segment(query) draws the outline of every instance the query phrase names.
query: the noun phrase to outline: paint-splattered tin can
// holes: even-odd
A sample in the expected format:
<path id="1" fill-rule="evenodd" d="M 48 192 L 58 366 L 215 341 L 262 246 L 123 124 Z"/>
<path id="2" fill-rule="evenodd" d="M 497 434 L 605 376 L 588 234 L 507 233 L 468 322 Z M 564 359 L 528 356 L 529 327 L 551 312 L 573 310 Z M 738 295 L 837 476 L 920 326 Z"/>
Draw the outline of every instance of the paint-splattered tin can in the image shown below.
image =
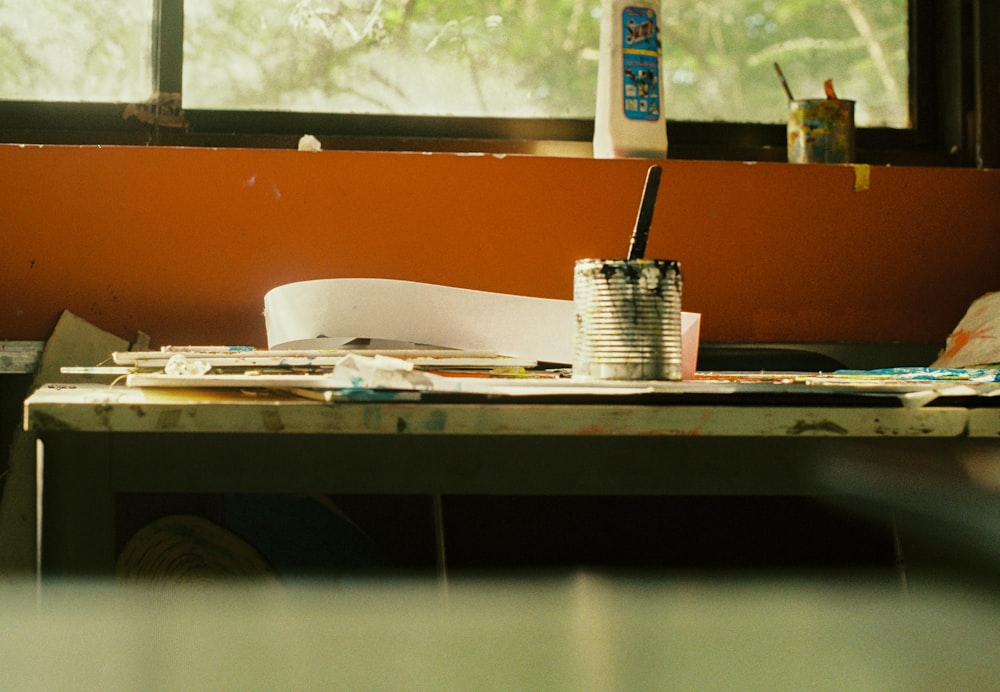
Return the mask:
<path id="1" fill-rule="evenodd" d="M 587 380 L 682 380 L 681 344 L 681 319 L 682 275 L 679 262 L 672 260 L 624 260 L 584 259 L 576 261 L 574 277 L 575 324 L 573 378 Z"/>
<path id="2" fill-rule="evenodd" d="M 807 99 L 789 101 L 787 132 L 788 161 L 794 163 L 850 163 L 854 161 L 855 148 L 854 101 L 839 99 Z"/>

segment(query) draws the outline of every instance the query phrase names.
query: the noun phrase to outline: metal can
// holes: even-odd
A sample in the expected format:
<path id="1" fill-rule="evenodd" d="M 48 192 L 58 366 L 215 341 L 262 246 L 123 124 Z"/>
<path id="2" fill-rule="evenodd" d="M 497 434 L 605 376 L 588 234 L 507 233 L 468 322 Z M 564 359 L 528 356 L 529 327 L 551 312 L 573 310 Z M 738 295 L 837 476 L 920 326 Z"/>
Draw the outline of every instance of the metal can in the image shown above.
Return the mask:
<path id="1" fill-rule="evenodd" d="M 585 380 L 682 380 L 681 330 L 682 275 L 679 262 L 672 260 L 639 259 L 635 260 L 581 259 L 575 263 L 574 284 L 575 323 L 573 378 Z"/>

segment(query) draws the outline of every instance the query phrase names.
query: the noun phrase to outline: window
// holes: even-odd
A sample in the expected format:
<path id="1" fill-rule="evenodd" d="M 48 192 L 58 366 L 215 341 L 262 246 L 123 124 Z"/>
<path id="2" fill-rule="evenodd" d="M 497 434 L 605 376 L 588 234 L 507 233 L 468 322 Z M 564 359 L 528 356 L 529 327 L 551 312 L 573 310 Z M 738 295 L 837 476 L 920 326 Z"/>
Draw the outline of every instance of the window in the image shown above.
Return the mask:
<path id="1" fill-rule="evenodd" d="M 267 3 L 238 0 L 129 0 L 6 0 L 0 6 L 0 134 L 6 140 L 86 131 L 91 138 L 160 143 L 264 145 L 308 131 L 347 147 L 434 148 L 434 141 L 474 140 L 486 150 L 503 149 L 523 140 L 554 140 L 589 145 L 595 97 L 601 0 L 271 0 Z M 929 154 L 931 163 L 955 163 L 954 149 L 969 158 L 966 131 L 971 67 L 940 60 L 942 50 L 960 63 L 969 51 L 964 39 L 972 14 L 967 2 L 945 3 L 915 0 L 669 0 L 660 13 L 672 158 L 783 159 L 785 97 L 772 65 L 779 62 L 796 97 L 822 97 L 824 80 L 832 78 L 839 96 L 856 100 L 860 155 L 893 160 L 896 152 Z"/>
<path id="2" fill-rule="evenodd" d="M 411 0 L 278 0 L 254 5 L 251 13 L 241 0 L 206 0 L 185 5 L 184 102 L 190 108 L 220 110 L 249 109 L 316 112 L 479 117 L 593 118 L 601 1 L 505 0 L 490 2 L 415 2 Z M 824 79 L 834 77 L 844 96 L 857 100 L 860 126 L 908 127 L 907 0 L 671 0 L 664 9 L 661 33 L 666 71 L 665 97 L 672 119 L 780 123 L 785 118 L 785 100 L 772 65 L 779 60 L 804 96 L 822 97 Z"/>
<path id="3" fill-rule="evenodd" d="M 4 0 L 0 5 L 0 98 L 8 100 L 39 101 L 134 102 L 147 100 L 151 93 L 151 52 L 150 31 L 153 15 L 153 4 L 146 2 L 118 2 L 114 0 L 90 0 L 86 2 L 60 2 L 32 0 Z"/>

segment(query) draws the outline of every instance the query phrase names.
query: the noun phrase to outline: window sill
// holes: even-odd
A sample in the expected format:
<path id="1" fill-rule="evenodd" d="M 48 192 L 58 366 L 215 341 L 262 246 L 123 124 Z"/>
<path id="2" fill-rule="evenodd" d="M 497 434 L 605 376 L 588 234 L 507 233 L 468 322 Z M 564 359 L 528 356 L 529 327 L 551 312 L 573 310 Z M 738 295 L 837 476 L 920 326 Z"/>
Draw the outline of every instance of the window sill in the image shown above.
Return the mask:
<path id="1" fill-rule="evenodd" d="M 592 122 L 585 120 L 537 121 L 467 119 L 460 122 L 462 137 L 449 136 L 456 126 L 451 122 L 449 131 L 441 130 L 440 119 L 337 116 L 314 114 L 190 111 L 183 113 L 188 129 L 144 124 L 124 117 L 123 104 L 24 104 L 0 102 L 0 142 L 29 144 L 146 145 L 228 148 L 294 149 L 303 133 L 315 135 L 326 150 L 469 153 L 512 154 L 576 158 L 592 158 Z M 668 125 L 669 159 L 696 160 L 786 162 L 785 127 L 778 125 L 670 121 Z M 963 152 L 946 153 L 915 131 L 864 127 L 857 132 L 857 162 L 878 165 L 953 167 L 971 166 Z"/>

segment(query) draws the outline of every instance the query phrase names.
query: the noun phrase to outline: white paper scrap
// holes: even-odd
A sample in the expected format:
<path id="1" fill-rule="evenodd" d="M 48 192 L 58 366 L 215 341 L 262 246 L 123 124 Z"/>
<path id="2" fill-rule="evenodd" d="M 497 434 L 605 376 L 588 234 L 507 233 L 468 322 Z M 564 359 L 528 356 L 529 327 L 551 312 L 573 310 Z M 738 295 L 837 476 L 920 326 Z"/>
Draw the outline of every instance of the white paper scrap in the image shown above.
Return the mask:
<path id="1" fill-rule="evenodd" d="M 333 369 L 333 376 L 345 382 L 345 386 L 373 389 L 395 389 L 404 390 L 431 387 L 431 378 L 425 373 L 414 369 L 413 364 L 405 360 L 379 355 L 371 357 L 358 354 L 350 354 L 341 360 Z"/>
<path id="2" fill-rule="evenodd" d="M 211 370 L 211 365 L 203 361 L 195 359 L 191 359 L 182 354 L 176 354 L 171 356 L 166 365 L 164 370 L 165 374 L 175 376 L 202 376 Z"/>

